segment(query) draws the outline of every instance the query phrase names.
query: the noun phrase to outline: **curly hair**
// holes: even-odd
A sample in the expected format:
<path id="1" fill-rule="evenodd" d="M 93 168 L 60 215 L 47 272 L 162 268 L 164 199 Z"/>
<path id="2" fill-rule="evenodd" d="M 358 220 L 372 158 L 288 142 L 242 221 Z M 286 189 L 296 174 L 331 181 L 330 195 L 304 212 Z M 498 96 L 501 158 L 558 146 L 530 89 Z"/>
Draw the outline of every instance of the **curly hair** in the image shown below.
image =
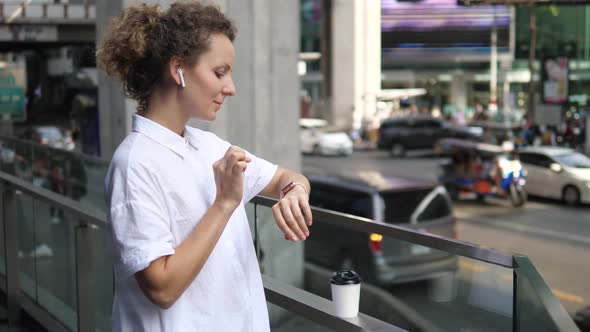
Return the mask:
<path id="1" fill-rule="evenodd" d="M 125 94 L 138 102 L 137 112 L 141 113 L 145 112 L 154 89 L 162 80 L 166 68 L 171 58 L 177 57 L 184 63 L 190 66 L 195 64 L 200 56 L 210 48 L 210 35 L 219 33 L 224 34 L 233 42 L 236 34 L 236 29 L 232 22 L 215 6 L 201 4 L 197 2 L 176 2 L 165 12 L 161 11 L 159 5 L 137 5 L 126 8 L 119 16 L 112 19 L 108 26 L 103 41 L 96 54 L 98 66 L 109 75 L 117 78 L 123 83 Z"/>

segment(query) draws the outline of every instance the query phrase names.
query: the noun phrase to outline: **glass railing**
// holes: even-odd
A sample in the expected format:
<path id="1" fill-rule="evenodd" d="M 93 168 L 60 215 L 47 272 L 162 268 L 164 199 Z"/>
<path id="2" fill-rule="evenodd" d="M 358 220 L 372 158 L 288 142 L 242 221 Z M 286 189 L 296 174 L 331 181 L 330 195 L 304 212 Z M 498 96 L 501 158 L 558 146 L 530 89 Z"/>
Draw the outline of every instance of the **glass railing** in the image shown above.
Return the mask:
<path id="1" fill-rule="evenodd" d="M 329 300 L 331 296 L 329 279 L 333 271 L 340 269 L 352 269 L 359 273 L 364 280 L 361 290 L 360 312 L 404 329 L 414 331 L 578 331 L 572 320 L 527 257 L 505 253 L 481 247 L 476 244 L 450 239 L 426 232 L 389 224 L 385 224 L 336 212 L 314 208 L 314 222 L 310 236 L 305 242 L 304 254 L 305 280 L 303 288 L 307 291 Z M 270 209 L 276 201 L 262 197 L 256 197 L 249 208 L 250 220 L 255 215 L 257 224 L 251 227 L 263 233 L 277 228 Z M 266 273 L 274 277 L 272 268 L 266 268 L 268 251 L 282 255 L 274 240 L 263 241 L 269 236 L 256 237 L 260 263 Z M 288 242 L 294 251 L 298 245 Z M 282 235 L 276 230 L 275 238 Z"/>
<path id="2" fill-rule="evenodd" d="M 315 295 L 307 302 L 289 300 L 299 296 L 281 288 L 284 295 L 276 297 L 277 304 L 288 309 L 288 316 L 275 305 L 268 305 L 272 316 L 283 317 L 273 324 L 273 330 L 289 330 L 288 326 L 309 326 L 311 330 L 323 330 L 314 325 L 340 330 L 383 324 L 389 328 L 417 331 L 577 331 L 574 323 L 527 258 L 480 247 L 475 244 L 450 239 L 434 234 L 315 208 L 311 237 L 303 244 L 286 242 L 275 224 L 270 208 L 276 201 L 258 196 L 246 206 L 260 263 L 265 279 L 267 299 L 272 292 L 269 282 L 290 269 L 286 274 L 300 277 L 279 279 L 296 290 Z M 72 330 L 80 327 L 80 317 L 87 317 L 88 324 L 102 331 L 109 331 L 113 284 L 107 234 L 104 225 L 103 181 L 107 168 L 107 162 L 60 151 L 49 154 L 40 146 L 16 140 L 0 138 L 3 157 L 0 181 L 13 193 L 17 227 L 7 227 L 6 211 L 3 206 L 5 227 L 0 227 L 0 252 L 10 247 L 11 239 L 17 239 L 18 247 L 12 251 L 17 260 L 10 260 L 10 251 L 0 257 L 0 284 L 4 286 L 18 284 L 23 295 L 48 312 L 64 326 Z M 360 308 L 362 320 L 353 323 L 334 317 L 331 313 L 330 275 L 335 269 L 351 268 L 360 273 L 363 280 Z M 47 166 L 18 166 L 18 160 L 28 160 L 29 165 L 36 163 L 42 165 L 59 155 L 60 160 L 82 164 L 55 173 L 65 175 L 53 179 L 62 180 L 69 189 L 76 180 L 86 189 L 83 195 L 72 194 L 75 190 L 43 185 L 44 177 L 34 174 L 47 174 Z M 83 295 L 92 302 L 80 301 L 77 291 L 80 272 L 85 275 L 84 282 L 94 283 Z M 79 257 L 76 246 L 89 244 L 78 240 L 92 238 L 86 254 Z M 279 257 L 294 264 L 273 264 L 271 256 Z M 7 267 L 17 268 L 19 273 L 11 278 Z M 84 169 L 84 176 L 72 174 L 71 169 Z M 46 273 L 59 270 L 58 275 Z"/>
<path id="3" fill-rule="evenodd" d="M 105 212 L 104 189 L 104 181 L 108 168 L 108 162 L 98 158 L 76 153 L 6 136 L 0 136 L 0 171 L 10 174 L 38 186 L 70 198 L 84 205 Z"/>
<path id="4" fill-rule="evenodd" d="M 0 239 L 0 248 L 7 248 L 0 260 L 0 278 L 4 281 L 0 286 L 7 296 L 9 320 L 14 319 L 15 307 L 23 309 L 43 326 L 51 326 L 58 330 L 77 331 L 111 331 L 111 305 L 113 298 L 113 279 L 104 213 L 0 171 L 0 185 L 2 189 L 2 231 Z M 270 311 L 282 311 L 286 313 L 282 320 L 272 321 L 271 328 L 277 331 L 291 331 L 302 326 L 318 331 L 326 330 L 349 331 L 406 331 L 363 313 L 352 319 L 339 318 L 333 314 L 332 302 L 263 275 L 263 282 Z"/>

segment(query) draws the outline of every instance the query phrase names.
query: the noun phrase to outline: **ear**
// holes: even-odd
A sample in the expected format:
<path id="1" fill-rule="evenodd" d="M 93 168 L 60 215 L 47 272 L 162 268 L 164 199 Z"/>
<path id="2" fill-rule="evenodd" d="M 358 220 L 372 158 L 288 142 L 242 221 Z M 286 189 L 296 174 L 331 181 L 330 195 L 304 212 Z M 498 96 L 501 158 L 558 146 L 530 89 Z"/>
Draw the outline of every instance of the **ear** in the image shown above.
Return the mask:
<path id="1" fill-rule="evenodd" d="M 185 70 L 182 65 L 183 64 L 181 60 L 180 59 L 176 57 L 172 57 L 169 62 L 168 65 L 168 71 L 170 75 L 174 81 L 177 85 L 182 86 L 183 84 L 183 80 L 180 75 L 178 71 L 179 68 L 183 68 L 183 74 Z"/>

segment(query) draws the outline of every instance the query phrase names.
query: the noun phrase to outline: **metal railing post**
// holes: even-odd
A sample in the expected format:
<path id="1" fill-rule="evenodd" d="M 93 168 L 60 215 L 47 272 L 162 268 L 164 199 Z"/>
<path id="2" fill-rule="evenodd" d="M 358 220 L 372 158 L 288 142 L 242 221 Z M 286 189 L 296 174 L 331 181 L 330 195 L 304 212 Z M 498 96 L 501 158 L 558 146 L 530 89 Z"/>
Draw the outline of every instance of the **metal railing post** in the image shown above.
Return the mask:
<path id="1" fill-rule="evenodd" d="M 47 18 L 48 16 L 48 5 L 47 3 L 43 3 L 42 6 L 42 14 L 43 12 L 42 16 L 43 18 Z"/>
<path id="2" fill-rule="evenodd" d="M 20 292 L 18 266 L 18 227 L 17 214 L 16 193 L 14 189 L 4 183 L 2 184 L 2 200 L 3 216 L 4 238 L 5 252 L 6 274 L 7 317 L 10 326 L 17 323 L 20 317 Z"/>
<path id="3" fill-rule="evenodd" d="M 93 252 L 92 227 L 82 220 L 79 225 L 75 228 L 76 258 L 77 311 L 78 323 L 78 331 L 83 332 L 92 332 L 96 330 L 96 320 L 95 316 L 96 308 L 96 269 L 95 260 Z"/>
<path id="4" fill-rule="evenodd" d="M 68 16 L 68 4 L 66 3 L 63 4 L 63 8 L 64 18 L 66 18 L 67 20 Z"/>

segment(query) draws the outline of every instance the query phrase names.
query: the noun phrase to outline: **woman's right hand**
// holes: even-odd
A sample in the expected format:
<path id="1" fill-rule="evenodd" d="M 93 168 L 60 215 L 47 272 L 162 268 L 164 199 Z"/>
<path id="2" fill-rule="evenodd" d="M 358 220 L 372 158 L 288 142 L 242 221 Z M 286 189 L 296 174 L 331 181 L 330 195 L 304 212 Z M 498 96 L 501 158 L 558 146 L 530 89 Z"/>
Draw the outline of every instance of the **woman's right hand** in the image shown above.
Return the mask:
<path id="1" fill-rule="evenodd" d="M 217 192 L 216 197 L 216 202 L 227 208 L 234 209 L 241 203 L 243 195 L 243 175 L 251 158 L 246 156 L 246 152 L 242 149 L 232 145 L 226 152 L 223 158 L 213 164 L 214 175 L 215 179 Z"/>

